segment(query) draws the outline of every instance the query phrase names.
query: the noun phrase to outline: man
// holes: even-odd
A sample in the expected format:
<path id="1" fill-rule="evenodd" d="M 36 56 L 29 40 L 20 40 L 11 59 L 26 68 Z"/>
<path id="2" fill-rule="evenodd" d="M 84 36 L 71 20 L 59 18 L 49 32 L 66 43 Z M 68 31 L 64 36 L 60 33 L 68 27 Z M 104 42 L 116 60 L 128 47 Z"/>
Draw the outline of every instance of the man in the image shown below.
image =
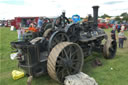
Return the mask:
<path id="1" fill-rule="evenodd" d="M 30 30 L 28 31 L 37 32 L 37 30 L 34 25 L 35 24 L 31 23 L 28 29 Z"/>
<path id="2" fill-rule="evenodd" d="M 125 28 L 124 24 L 122 24 L 121 29 L 123 32 L 125 29 Z"/>
<path id="3" fill-rule="evenodd" d="M 21 41 L 22 39 L 21 27 L 21 23 L 18 23 L 17 29 L 18 27 L 17 31 L 18 37 L 18 41 Z"/>
<path id="4" fill-rule="evenodd" d="M 24 33 L 25 31 L 23 27 L 21 27 L 21 22 L 20 24 L 19 22 L 17 31 L 18 37 L 18 41 L 20 41 L 24 40 Z"/>
<path id="5" fill-rule="evenodd" d="M 43 27 L 43 17 L 41 17 L 38 19 L 37 28 L 40 32 L 41 30 L 42 25 Z"/>
<path id="6" fill-rule="evenodd" d="M 118 33 L 119 33 L 121 29 L 121 25 L 119 24 L 118 23 L 117 29 Z"/>
<path id="7" fill-rule="evenodd" d="M 124 31 L 122 29 L 118 35 L 119 41 L 119 48 L 123 48 L 124 38 L 125 38 Z"/>
<path id="8" fill-rule="evenodd" d="M 113 30 L 111 32 L 111 38 L 116 41 L 116 36 L 115 29 L 117 28 L 113 28 Z"/>

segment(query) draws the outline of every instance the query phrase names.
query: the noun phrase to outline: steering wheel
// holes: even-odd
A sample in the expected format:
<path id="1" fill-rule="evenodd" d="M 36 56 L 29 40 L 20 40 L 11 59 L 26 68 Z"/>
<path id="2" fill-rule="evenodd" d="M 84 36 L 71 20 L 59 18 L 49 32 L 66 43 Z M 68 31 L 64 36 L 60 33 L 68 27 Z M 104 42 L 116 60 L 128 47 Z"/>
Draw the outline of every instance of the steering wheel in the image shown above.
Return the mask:
<path id="1" fill-rule="evenodd" d="M 61 16 L 55 19 L 54 18 L 53 25 L 54 29 L 56 27 L 60 27 L 64 28 L 66 25 L 70 23 L 67 17 L 65 17 L 61 15 Z"/>

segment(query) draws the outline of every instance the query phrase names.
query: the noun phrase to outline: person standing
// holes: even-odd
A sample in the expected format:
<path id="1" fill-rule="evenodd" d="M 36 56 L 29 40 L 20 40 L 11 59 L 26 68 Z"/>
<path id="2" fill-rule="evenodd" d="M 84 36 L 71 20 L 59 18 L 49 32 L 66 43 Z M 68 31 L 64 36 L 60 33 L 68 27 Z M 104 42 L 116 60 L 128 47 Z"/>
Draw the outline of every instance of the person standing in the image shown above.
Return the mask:
<path id="1" fill-rule="evenodd" d="M 24 40 L 24 33 L 25 31 L 23 27 L 21 27 L 21 22 L 20 24 L 19 22 L 17 31 L 18 37 L 18 41 L 20 41 Z"/>
<path id="2" fill-rule="evenodd" d="M 122 29 L 118 35 L 119 41 L 119 48 L 123 48 L 124 38 L 125 38 L 124 31 Z"/>
<path id="3" fill-rule="evenodd" d="M 31 23 L 31 19 L 27 19 L 27 26 L 28 28 Z"/>
<path id="4" fill-rule="evenodd" d="M 21 29 L 21 23 L 20 24 L 19 22 L 17 27 L 18 27 L 17 31 L 18 37 L 18 41 L 21 41 L 22 34 Z"/>
<path id="5" fill-rule="evenodd" d="M 41 17 L 38 19 L 37 28 L 40 32 L 41 30 L 42 25 L 43 27 L 43 17 Z"/>
<path id="6" fill-rule="evenodd" d="M 120 32 L 121 28 L 121 24 L 118 24 L 117 28 L 118 34 Z"/>
<path id="7" fill-rule="evenodd" d="M 31 22 L 33 23 L 35 28 L 37 27 L 37 24 L 35 19 Z"/>
<path id="8" fill-rule="evenodd" d="M 116 29 L 117 28 L 113 28 L 111 32 L 111 37 L 115 42 L 116 40 L 116 31 L 115 33 Z"/>
<path id="9" fill-rule="evenodd" d="M 122 24 L 121 29 L 123 32 L 125 29 L 125 28 L 124 24 Z"/>
<path id="10" fill-rule="evenodd" d="M 34 23 L 31 23 L 28 29 L 29 29 L 29 31 L 33 32 L 37 32 L 37 30 L 34 25 Z"/>

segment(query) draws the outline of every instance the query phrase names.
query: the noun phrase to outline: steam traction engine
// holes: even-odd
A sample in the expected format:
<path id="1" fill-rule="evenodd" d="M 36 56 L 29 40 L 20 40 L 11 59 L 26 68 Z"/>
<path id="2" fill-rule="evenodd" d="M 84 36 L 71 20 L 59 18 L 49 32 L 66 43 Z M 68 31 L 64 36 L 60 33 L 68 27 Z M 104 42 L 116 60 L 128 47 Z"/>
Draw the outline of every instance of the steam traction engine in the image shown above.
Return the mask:
<path id="1" fill-rule="evenodd" d="M 26 74 L 34 76 L 34 77 L 39 76 L 48 72 L 48 73 L 53 79 L 62 83 L 64 82 L 65 75 L 66 76 L 75 74 L 81 71 L 82 69 L 84 58 L 84 57 L 89 56 L 92 52 L 93 51 L 103 52 L 104 57 L 110 59 L 114 57 L 116 52 L 116 41 L 115 41 L 111 39 L 109 40 L 107 36 L 104 31 L 104 30 L 98 28 L 97 26 L 98 10 L 98 6 L 93 6 L 93 19 L 89 17 L 88 21 L 81 24 L 77 23 L 73 23 L 69 24 L 69 22 L 67 18 L 65 17 L 65 13 L 64 13 L 59 17 L 54 20 L 51 26 L 51 22 L 50 24 L 45 30 L 41 37 L 37 37 L 29 41 L 23 41 L 15 42 L 11 42 L 12 47 L 16 48 L 18 50 L 18 54 L 17 58 L 19 62 L 19 66 L 26 72 Z M 103 39 L 104 40 L 106 40 L 105 44 L 102 44 Z"/>

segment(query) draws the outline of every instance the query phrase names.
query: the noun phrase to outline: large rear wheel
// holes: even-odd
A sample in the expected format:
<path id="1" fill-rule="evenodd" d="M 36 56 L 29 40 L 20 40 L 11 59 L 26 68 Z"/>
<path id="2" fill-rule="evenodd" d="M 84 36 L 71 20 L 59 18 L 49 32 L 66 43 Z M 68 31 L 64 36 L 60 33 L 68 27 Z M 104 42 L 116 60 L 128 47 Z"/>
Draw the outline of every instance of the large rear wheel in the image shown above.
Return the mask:
<path id="1" fill-rule="evenodd" d="M 69 42 L 62 42 L 58 44 L 51 50 L 51 51 L 48 57 L 47 67 L 48 73 L 53 79 L 62 83 L 64 82 L 65 76 L 70 75 L 76 74 L 80 72 L 82 68 L 84 59 L 83 52 L 80 46 L 77 44 Z"/>

